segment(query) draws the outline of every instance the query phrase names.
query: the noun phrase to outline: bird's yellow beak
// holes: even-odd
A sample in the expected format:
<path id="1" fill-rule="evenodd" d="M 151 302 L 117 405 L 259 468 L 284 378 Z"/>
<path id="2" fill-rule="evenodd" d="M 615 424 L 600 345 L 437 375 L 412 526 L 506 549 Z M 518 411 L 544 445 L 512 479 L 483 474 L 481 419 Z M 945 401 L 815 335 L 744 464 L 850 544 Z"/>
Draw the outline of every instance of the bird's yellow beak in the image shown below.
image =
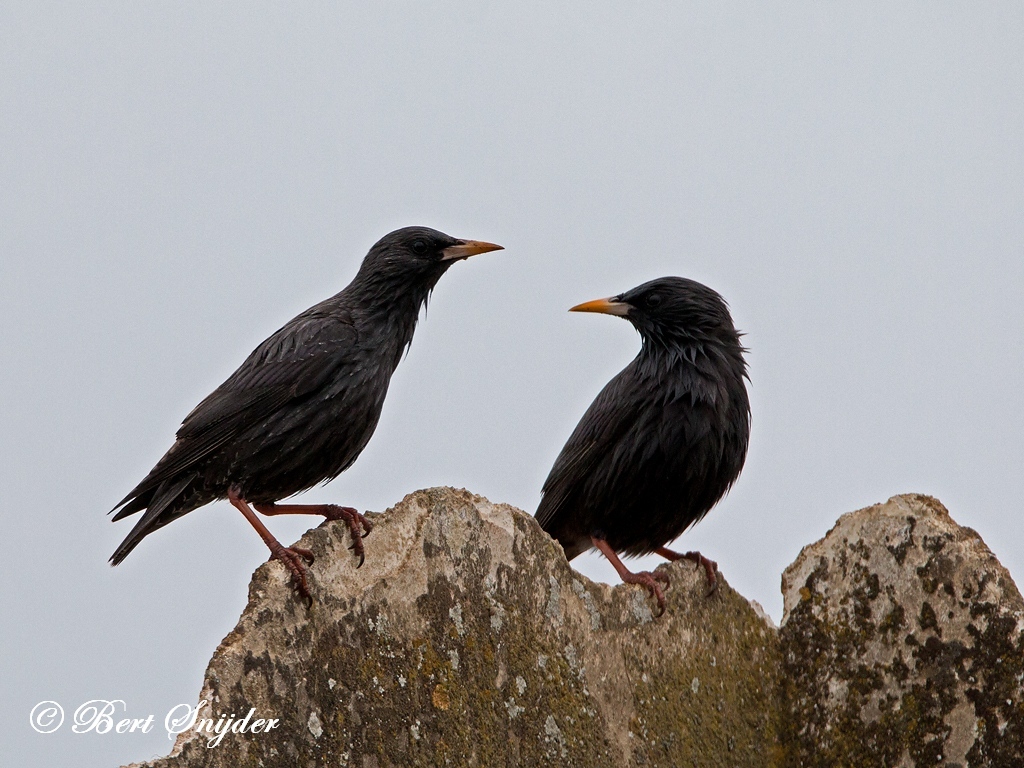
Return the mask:
<path id="1" fill-rule="evenodd" d="M 578 305 L 571 307 L 569 311 L 578 312 L 591 312 L 607 314 L 619 316 L 626 316 L 632 305 L 624 302 L 616 301 L 612 298 L 603 298 L 582 303 Z"/>
<path id="2" fill-rule="evenodd" d="M 466 240 L 448 247 L 442 250 L 442 260 L 457 260 L 464 259 L 477 254 L 498 250 L 502 250 L 504 246 L 482 241 Z"/>

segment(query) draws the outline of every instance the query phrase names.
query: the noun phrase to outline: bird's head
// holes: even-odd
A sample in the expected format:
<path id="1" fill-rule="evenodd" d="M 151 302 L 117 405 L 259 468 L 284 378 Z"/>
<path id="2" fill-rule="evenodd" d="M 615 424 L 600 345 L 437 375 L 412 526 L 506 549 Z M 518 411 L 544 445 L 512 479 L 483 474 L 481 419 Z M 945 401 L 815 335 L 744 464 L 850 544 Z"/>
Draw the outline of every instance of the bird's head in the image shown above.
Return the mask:
<path id="1" fill-rule="evenodd" d="M 650 281 L 617 296 L 591 301 L 572 307 L 570 311 L 593 312 L 622 316 L 631 322 L 642 336 L 645 346 L 670 348 L 716 341 L 738 345 L 739 335 L 734 326 L 725 300 L 715 291 L 695 281 L 679 277 L 664 277 Z"/>
<path id="2" fill-rule="evenodd" d="M 476 254 L 503 249 L 500 245 L 479 241 L 458 239 L 434 229 L 416 226 L 398 229 L 381 238 L 369 251 L 360 270 L 365 276 L 385 280 L 392 280 L 412 285 L 421 285 L 429 290 L 452 264 Z"/>

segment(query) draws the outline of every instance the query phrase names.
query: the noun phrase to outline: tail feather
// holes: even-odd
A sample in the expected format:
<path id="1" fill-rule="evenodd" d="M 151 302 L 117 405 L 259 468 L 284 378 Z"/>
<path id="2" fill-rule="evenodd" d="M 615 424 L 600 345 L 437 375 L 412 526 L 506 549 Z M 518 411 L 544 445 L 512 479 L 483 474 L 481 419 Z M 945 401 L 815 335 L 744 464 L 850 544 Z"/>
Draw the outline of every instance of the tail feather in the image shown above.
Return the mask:
<path id="1" fill-rule="evenodd" d="M 151 492 L 130 499 L 128 504 L 112 519 L 116 521 L 145 508 L 146 512 L 138 521 L 110 558 L 112 566 L 120 564 L 127 556 L 146 536 L 196 507 L 200 504 L 189 504 L 190 499 L 183 494 L 195 478 L 191 475 L 179 479 L 175 483 L 165 482 Z"/>
<path id="2" fill-rule="evenodd" d="M 161 480 L 157 475 L 163 461 L 162 459 L 139 484 L 134 487 L 125 497 L 114 506 L 110 513 L 117 512 L 112 519 L 116 521 L 148 507 L 153 498 L 169 483 L 175 482 L 175 478 L 181 478 L 181 473 L 171 477 Z"/>
<path id="3" fill-rule="evenodd" d="M 563 543 L 563 548 L 567 560 L 571 561 L 576 557 L 593 548 L 592 542 L 588 539 L 580 539 L 576 540 L 571 543 Z"/>
<path id="4" fill-rule="evenodd" d="M 113 512 L 121 507 L 119 511 L 113 516 L 112 521 L 118 521 L 148 507 L 154 495 L 155 489 L 148 492 L 135 495 L 129 495 L 110 511 Z"/>

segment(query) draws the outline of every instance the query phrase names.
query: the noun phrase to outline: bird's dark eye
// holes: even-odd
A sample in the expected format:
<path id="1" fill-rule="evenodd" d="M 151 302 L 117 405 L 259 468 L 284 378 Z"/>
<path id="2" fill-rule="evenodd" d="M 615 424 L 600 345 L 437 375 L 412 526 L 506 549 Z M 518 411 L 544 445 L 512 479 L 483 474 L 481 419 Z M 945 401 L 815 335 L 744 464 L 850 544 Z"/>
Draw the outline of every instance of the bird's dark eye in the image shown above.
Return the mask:
<path id="1" fill-rule="evenodd" d="M 424 254 L 427 250 L 427 245 L 425 241 L 421 240 L 416 240 L 411 245 L 412 249 L 416 254 L 420 255 Z"/>
<path id="2" fill-rule="evenodd" d="M 656 307 L 661 304 L 662 299 L 660 295 L 656 293 L 653 293 L 648 296 L 646 300 L 646 304 L 650 307 Z"/>

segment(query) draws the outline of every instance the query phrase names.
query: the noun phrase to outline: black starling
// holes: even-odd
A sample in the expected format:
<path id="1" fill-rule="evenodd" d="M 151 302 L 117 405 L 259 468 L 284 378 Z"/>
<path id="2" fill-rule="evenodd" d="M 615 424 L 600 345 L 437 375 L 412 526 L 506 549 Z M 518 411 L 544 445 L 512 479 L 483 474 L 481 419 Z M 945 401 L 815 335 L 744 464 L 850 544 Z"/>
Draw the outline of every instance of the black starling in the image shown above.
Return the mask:
<path id="1" fill-rule="evenodd" d="M 544 484 L 536 517 L 543 528 L 560 542 L 569 560 L 595 546 L 610 560 L 624 582 L 645 585 L 664 611 L 664 596 L 658 582 L 669 583 L 664 573 L 630 572 L 615 553 L 636 556 L 655 552 L 671 560 L 687 557 L 705 568 L 712 591 L 717 584 L 715 563 L 696 552 L 677 554 L 664 546 L 702 518 L 729 489 L 742 469 L 748 445 L 750 416 L 743 348 L 724 299 L 712 289 L 689 279 L 669 277 L 653 280 L 623 294 L 574 306 L 571 311 L 596 312 L 624 316 L 642 336 L 642 349 L 635 359 L 607 384 L 584 415 L 561 452 Z"/>
<path id="2" fill-rule="evenodd" d="M 353 508 L 330 505 L 281 505 L 276 502 L 336 477 L 353 463 L 368 442 L 378 422 L 391 377 L 412 339 L 419 313 L 439 279 L 454 262 L 502 247 L 491 243 L 461 240 L 426 227 L 407 227 L 386 235 L 370 249 L 352 282 L 339 293 L 298 315 L 256 348 L 242 365 L 186 417 L 172 446 L 149 473 L 116 507 L 115 521 L 145 509 L 144 514 L 109 560 L 117 566 L 145 536 L 187 513 L 214 500 L 227 498 L 250 522 L 270 549 L 272 559 L 280 559 L 290 571 L 297 591 L 309 598 L 304 560 L 314 560 L 309 550 L 283 547 L 254 514 L 320 514 L 329 519 L 344 519 L 352 532 L 354 551 L 363 563 L 362 537 L 371 531 L 368 521 Z"/>

